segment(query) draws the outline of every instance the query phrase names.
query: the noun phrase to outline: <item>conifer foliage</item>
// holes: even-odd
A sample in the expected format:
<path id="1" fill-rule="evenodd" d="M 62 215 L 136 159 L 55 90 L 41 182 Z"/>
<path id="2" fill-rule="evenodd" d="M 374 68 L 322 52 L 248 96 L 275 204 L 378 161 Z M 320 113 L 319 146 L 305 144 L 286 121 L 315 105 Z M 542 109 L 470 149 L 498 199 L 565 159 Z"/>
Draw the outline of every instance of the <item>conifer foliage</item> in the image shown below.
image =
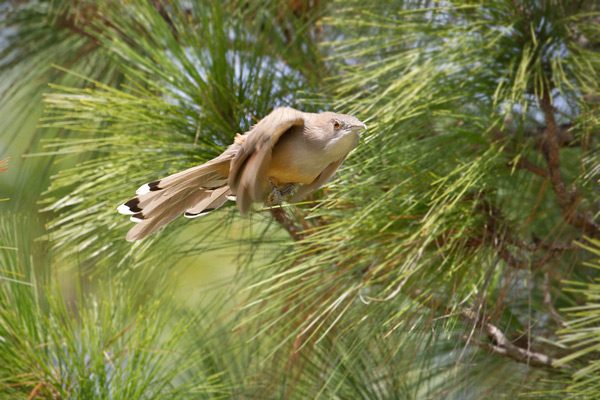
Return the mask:
<path id="1" fill-rule="evenodd" d="M 27 156 L 3 208 L 0 231 L 0 365 L 0 398 L 354 398 L 377 399 L 557 397 L 594 398 L 600 391 L 598 284 L 600 263 L 600 9 L 595 2 L 579 0 L 420 0 L 180 1 L 174 0 L 9 1 L 0 20 L 0 115 L 15 116 L 1 120 L 3 152 Z M 130 223 L 115 210 L 139 185 L 211 159 L 273 108 L 286 105 L 309 111 L 331 110 L 356 115 L 370 127 L 331 183 L 301 203 L 270 210 L 257 207 L 249 218 L 239 218 L 234 207 L 224 207 L 205 220 L 178 219 L 155 235 L 134 245 L 123 240 Z M 199 281 L 194 290 L 207 293 L 199 304 L 173 298 L 182 259 L 197 264 L 216 248 L 236 257 L 236 273 L 225 282 L 208 288 Z M 58 278 L 77 276 L 73 295 Z M 34 128 L 24 113 L 38 121 Z"/>

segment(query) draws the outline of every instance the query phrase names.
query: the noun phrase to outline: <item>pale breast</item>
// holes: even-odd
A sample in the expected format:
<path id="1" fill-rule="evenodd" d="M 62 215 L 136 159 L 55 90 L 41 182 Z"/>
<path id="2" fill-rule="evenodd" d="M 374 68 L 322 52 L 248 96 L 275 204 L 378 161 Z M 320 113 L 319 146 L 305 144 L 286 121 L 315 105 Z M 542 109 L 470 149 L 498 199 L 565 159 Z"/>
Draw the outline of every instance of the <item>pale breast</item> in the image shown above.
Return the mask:
<path id="1" fill-rule="evenodd" d="M 302 127 L 298 129 L 293 129 L 283 135 L 273 149 L 272 156 L 272 161 L 267 171 L 267 175 L 278 184 L 291 183 L 298 183 L 309 184 L 314 181 L 325 168 L 331 163 L 335 161 L 326 149 L 323 144 L 302 134 Z"/>

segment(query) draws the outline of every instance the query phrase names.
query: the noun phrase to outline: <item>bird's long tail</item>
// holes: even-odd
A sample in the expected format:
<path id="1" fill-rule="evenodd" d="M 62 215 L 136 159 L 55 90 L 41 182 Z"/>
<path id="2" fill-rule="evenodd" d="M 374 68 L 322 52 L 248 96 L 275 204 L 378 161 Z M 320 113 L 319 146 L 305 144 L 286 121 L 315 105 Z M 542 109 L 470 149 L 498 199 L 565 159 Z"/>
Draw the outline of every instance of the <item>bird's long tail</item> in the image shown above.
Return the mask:
<path id="1" fill-rule="evenodd" d="M 136 192 L 137 196 L 119 206 L 118 211 L 122 214 L 131 215 L 131 220 L 137 223 L 126 235 L 127 241 L 135 241 L 154 233 L 177 217 L 182 214 L 189 218 L 194 218 L 206 214 L 223 205 L 232 193 L 228 185 L 229 159 L 221 160 L 217 158 L 206 163 L 141 186 Z"/>

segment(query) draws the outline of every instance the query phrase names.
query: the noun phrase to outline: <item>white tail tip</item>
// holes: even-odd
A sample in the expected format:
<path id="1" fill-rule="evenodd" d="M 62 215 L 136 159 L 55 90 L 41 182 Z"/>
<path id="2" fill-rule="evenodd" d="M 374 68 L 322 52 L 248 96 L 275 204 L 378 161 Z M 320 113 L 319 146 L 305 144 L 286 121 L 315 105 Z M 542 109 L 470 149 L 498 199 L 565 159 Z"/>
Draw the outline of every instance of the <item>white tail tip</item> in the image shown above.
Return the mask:
<path id="1" fill-rule="evenodd" d="M 142 195 L 147 193 L 150 192 L 150 188 L 148 184 L 145 184 L 136 190 L 136 194 L 138 195 Z"/>
<path id="2" fill-rule="evenodd" d="M 136 214 L 132 211 L 131 211 L 130 207 L 129 207 L 124 204 L 121 204 L 117 209 L 117 210 L 120 214 L 127 215 L 133 215 Z"/>
<path id="3" fill-rule="evenodd" d="M 188 213 L 189 212 L 184 213 L 184 216 L 191 219 L 206 215 L 210 213 L 214 209 L 209 209 L 211 210 L 201 212 L 201 213 L 196 214 Z"/>

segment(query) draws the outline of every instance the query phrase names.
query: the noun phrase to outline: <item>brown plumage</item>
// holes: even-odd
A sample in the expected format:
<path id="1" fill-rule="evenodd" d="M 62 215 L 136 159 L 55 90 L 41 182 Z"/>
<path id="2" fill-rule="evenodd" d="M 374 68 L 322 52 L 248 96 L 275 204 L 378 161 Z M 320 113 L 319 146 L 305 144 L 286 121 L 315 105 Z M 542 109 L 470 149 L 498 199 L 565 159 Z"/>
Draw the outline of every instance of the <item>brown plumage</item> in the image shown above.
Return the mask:
<path id="1" fill-rule="evenodd" d="M 367 129 L 364 124 L 352 116 L 327 112 L 318 114 L 301 112 L 292 108 L 277 108 L 260 121 L 248 132 L 243 135 L 237 135 L 233 143 L 219 156 L 203 164 L 144 185 L 137 190 L 138 195 L 120 206 L 118 212 L 131 216 L 131 220 L 138 223 L 126 235 L 128 241 L 139 240 L 155 232 L 181 214 L 189 218 L 201 216 L 223 205 L 226 201 L 235 197 L 239 211 L 243 215 L 248 212 L 253 202 L 264 202 L 271 191 L 277 192 L 276 198 L 281 198 L 280 191 L 293 185 L 299 187 L 291 201 L 296 201 L 318 188 L 329 180 L 352 149 L 357 146 L 360 130 Z"/>

